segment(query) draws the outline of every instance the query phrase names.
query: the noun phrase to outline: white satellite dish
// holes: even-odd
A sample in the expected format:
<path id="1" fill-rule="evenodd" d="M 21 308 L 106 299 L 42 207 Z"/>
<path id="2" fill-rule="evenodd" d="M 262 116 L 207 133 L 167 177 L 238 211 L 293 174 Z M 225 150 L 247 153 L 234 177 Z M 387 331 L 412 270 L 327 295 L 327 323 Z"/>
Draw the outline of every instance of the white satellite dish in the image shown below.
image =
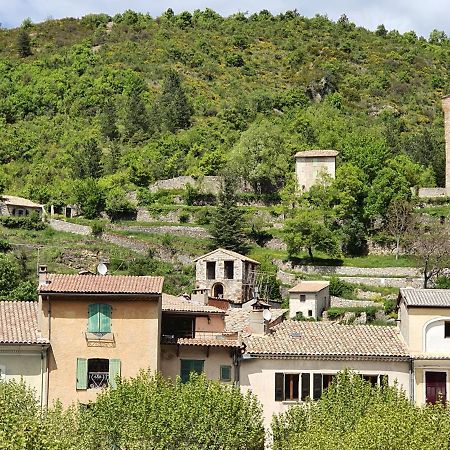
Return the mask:
<path id="1" fill-rule="evenodd" d="M 263 317 L 265 321 L 270 321 L 272 317 L 272 314 L 270 310 L 269 309 L 265 309 L 263 312 Z"/>
<path id="2" fill-rule="evenodd" d="M 97 266 L 97 272 L 101 275 L 106 275 L 106 274 L 108 270 L 107 266 L 103 263 L 99 263 Z"/>

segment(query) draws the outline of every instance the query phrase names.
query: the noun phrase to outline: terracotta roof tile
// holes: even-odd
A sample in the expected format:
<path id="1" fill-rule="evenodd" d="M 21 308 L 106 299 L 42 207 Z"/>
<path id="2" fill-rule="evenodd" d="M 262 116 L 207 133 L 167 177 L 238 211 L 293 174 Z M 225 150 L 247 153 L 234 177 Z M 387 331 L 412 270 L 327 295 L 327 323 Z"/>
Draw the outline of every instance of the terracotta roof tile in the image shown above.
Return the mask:
<path id="1" fill-rule="evenodd" d="M 339 357 L 345 356 L 350 357 L 408 357 L 409 353 L 398 332 L 396 327 L 363 325 L 344 325 L 331 322 L 308 322 L 288 320 L 272 328 L 272 333 L 264 336 L 252 336 L 246 340 L 247 353 L 252 354 L 280 356 Z"/>
<path id="2" fill-rule="evenodd" d="M 258 265 L 261 264 L 257 261 L 253 259 L 246 257 L 246 256 L 230 250 L 221 248 L 218 248 L 204 255 L 198 257 L 193 260 L 197 261 L 208 257 L 218 252 L 222 252 L 235 259 L 240 259 L 238 260 L 247 261 Z"/>
<path id="3" fill-rule="evenodd" d="M 297 158 L 301 157 L 305 158 L 314 157 L 336 157 L 339 153 L 338 151 L 332 150 L 312 150 L 308 151 L 301 151 L 296 153 L 295 157 Z"/>
<path id="4" fill-rule="evenodd" d="M 43 205 L 35 203 L 32 201 L 28 199 L 20 197 L 7 195 L 2 195 L 1 197 L 1 201 L 8 205 L 17 206 L 29 207 L 36 208 L 41 208 L 44 206 Z"/>
<path id="5" fill-rule="evenodd" d="M 85 293 L 116 294 L 161 294 L 162 292 L 164 277 L 146 276 L 110 275 L 86 275 L 48 274 L 47 279 L 48 284 L 39 285 L 39 293 L 77 293 L 81 294 Z"/>
<path id="6" fill-rule="evenodd" d="M 49 342 L 39 336 L 37 329 L 37 324 L 38 306 L 37 302 L 21 301 L 0 301 L 0 344 L 44 344 Z"/>
<path id="7" fill-rule="evenodd" d="M 239 340 L 234 339 L 202 338 L 177 338 L 177 345 L 200 346 L 223 347 L 233 347 L 238 348 L 242 346 Z"/>
<path id="8" fill-rule="evenodd" d="M 302 281 L 299 283 L 288 291 L 288 292 L 293 293 L 306 292 L 310 293 L 311 292 L 318 292 L 327 287 L 329 287 L 330 283 L 329 281 Z"/>
<path id="9" fill-rule="evenodd" d="M 225 332 L 237 332 L 248 331 L 250 326 L 250 319 L 251 309 L 241 308 L 232 308 L 227 311 L 227 315 L 225 317 Z M 270 311 L 272 315 L 271 322 L 273 322 L 277 320 L 286 313 L 288 312 L 288 309 L 271 308 Z"/>
<path id="10" fill-rule="evenodd" d="M 163 294 L 162 299 L 162 311 L 184 312 L 203 313 L 216 314 L 220 314 L 224 315 L 226 312 L 219 308 L 213 306 L 205 305 L 193 302 L 180 297 L 173 296 L 168 294 Z"/>

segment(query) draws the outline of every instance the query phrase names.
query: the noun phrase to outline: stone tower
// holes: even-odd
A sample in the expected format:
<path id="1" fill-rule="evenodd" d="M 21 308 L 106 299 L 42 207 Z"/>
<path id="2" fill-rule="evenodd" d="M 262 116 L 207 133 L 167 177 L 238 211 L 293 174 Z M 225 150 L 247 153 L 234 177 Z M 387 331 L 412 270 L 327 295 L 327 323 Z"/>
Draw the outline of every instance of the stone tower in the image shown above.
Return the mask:
<path id="1" fill-rule="evenodd" d="M 446 194 L 449 195 L 450 193 L 450 94 L 443 97 L 442 102 L 442 106 L 444 114 L 444 123 L 445 145 L 445 186 Z"/>

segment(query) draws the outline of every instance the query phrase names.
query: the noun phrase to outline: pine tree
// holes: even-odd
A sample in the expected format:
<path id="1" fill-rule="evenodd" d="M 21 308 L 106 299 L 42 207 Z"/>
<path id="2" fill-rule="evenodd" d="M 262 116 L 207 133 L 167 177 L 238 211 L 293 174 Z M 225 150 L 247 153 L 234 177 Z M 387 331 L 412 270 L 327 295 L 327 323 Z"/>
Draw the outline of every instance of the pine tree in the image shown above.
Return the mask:
<path id="1" fill-rule="evenodd" d="M 174 132 L 178 129 L 188 128 L 191 123 L 191 118 L 193 110 L 181 85 L 181 81 L 178 73 L 174 71 L 170 71 L 164 81 L 161 95 L 156 102 L 153 111 L 154 120 L 159 124 L 161 129 Z"/>
<path id="2" fill-rule="evenodd" d="M 131 138 L 139 131 L 145 134 L 149 128 L 149 121 L 148 114 L 143 101 L 139 93 L 135 90 L 129 95 L 128 99 L 125 112 L 124 124 L 125 128 L 125 138 Z"/>
<path id="3" fill-rule="evenodd" d="M 117 121 L 116 107 L 113 101 L 108 101 L 103 108 L 100 117 L 100 125 L 102 134 L 104 138 L 113 141 L 118 139 L 119 135 L 116 123 Z"/>
<path id="4" fill-rule="evenodd" d="M 241 253 L 245 253 L 247 249 L 246 237 L 243 230 L 244 222 L 243 214 L 236 205 L 236 184 L 232 179 L 225 177 L 221 191 L 218 196 L 218 202 L 216 210 L 213 215 L 211 223 L 212 248 L 224 248 Z"/>
<path id="5" fill-rule="evenodd" d="M 29 33 L 24 29 L 21 29 L 17 37 L 17 50 L 19 54 L 19 56 L 23 58 L 31 55 L 31 45 Z"/>

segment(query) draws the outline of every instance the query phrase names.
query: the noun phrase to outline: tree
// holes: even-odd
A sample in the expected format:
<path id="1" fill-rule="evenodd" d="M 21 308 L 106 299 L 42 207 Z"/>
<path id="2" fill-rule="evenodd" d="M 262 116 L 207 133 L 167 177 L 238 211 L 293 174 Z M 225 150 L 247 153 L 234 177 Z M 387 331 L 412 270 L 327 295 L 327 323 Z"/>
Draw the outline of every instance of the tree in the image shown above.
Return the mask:
<path id="1" fill-rule="evenodd" d="M 390 204 L 387 211 L 386 228 L 391 235 L 396 239 L 396 259 L 398 259 L 401 239 L 408 231 L 412 223 L 412 217 L 413 209 L 411 203 L 402 199 L 394 199 Z"/>
<path id="2" fill-rule="evenodd" d="M 125 107 L 124 128 L 124 136 L 129 139 L 133 137 L 136 133 L 140 132 L 144 134 L 148 132 L 149 128 L 149 117 L 144 102 L 138 89 L 133 89 L 127 99 Z"/>
<path id="3" fill-rule="evenodd" d="M 223 182 L 222 188 L 217 198 L 217 207 L 212 216 L 211 223 L 212 248 L 224 248 L 241 253 L 245 253 L 247 249 L 246 237 L 243 231 L 244 223 L 243 214 L 236 205 L 236 182 L 226 175 Z"/>
<path id="4" fill-rule="evenodd" d="M 411 227 L 411 231 L 407 239 L 407 246 L 409 251 L 416 256 L 422 267 L 423 281 L 423 286 L 425 289 L 429 287 L 429 282 L 434 278 L 440 275 L 445 268 L 449 267 L 450 259 L 450 233 L 446 225 L 441 225 L 437 223 L 424 223 L 418 220 L 415 225 Z"/>
<path id="5" fill-rule="evenodd" d="M 19 30 L 19 32 L 17 36 L 17 50 L 20 57 L 24 58 L 29 56 L 32 54 L 31 49 L 31 43 L 29 34 L 27 30 L 23 28 Z"/>
<path id="6" fill-rule="evenodd" d="M 162 91 L 153 108 L 152 115 L 158 124 L 160 129 L 174 132 L 179 129 L 188 128 L 191 123 L 191 117 L 193 113 L 193 109 L 189 102 L 182 86 L 180 77 L 177 72 L 171 70 L 167 75 L 163 83 Z"/>
<path id="7" fill-rule="evenodd" d="M 97 140 L 94 138 L 87 138 L 80 146 L 74 158 L 74 171 L 77 178 L 85 179 L 90 178 L 95 179 L 100 178 L 103 172 L 102 161 L 102 151 L 99 146 Z"/>
<path id="8" fill-rule="evenodd" d="M 117 116 L 116 109 L 114 101 L 107 101 L 101 112 L 100 117 L 100 126 L 102 134 L 104 138 L 113 141 L 117 140 L 119 137 L 119 133 L 117 127 Z"/>
<path id="9" fill-rule="evenodd" d="M 75 201 L 80 207 L 85 218 L 90 219 L 94 219 L 98 217 L 105 206 L 105 196 L 103 191 L 96 180 L 91 178 L 90 178 L 76 182 L 74 188 L 74 197 Z"/>

